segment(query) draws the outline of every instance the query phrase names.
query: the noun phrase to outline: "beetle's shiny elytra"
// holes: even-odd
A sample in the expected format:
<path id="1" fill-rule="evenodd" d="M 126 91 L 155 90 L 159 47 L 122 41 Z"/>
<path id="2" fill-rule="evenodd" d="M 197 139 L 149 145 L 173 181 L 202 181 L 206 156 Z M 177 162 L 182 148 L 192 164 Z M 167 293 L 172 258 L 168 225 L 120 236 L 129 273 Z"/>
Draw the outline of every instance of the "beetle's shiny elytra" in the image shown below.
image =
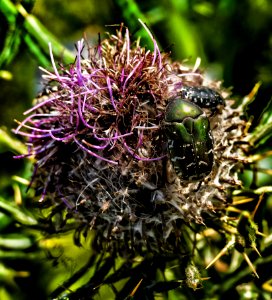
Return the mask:
<path id="1" fill-rule="evenodd" d="M 187 86 L 183 86 L 181 90 L 180 89 L 181 98 L 189 100 L 202 108 L 207 108 L 214 112 L 215 111 L 217 110 L 219 106 L 223 106 L 225 105 L 225 101 L 224 100 L 220 94 L 214 90 L 207 87 L 201 86 L 197 87 Z"/>
<path id="2" fill-rule="evenodd" d="M 174 169 L 178 177 L 182 180 L 194 181 L 201 180 L 207 176 L 211 172 L 213 164 L 213 140 L 210 128 L 209 120 L 200 107 L 191 102 L 180 98 L 177 98 L 170 101 L 166 108 L 165 117 L 164 128 L 167 139 L 169 156 Z"/>

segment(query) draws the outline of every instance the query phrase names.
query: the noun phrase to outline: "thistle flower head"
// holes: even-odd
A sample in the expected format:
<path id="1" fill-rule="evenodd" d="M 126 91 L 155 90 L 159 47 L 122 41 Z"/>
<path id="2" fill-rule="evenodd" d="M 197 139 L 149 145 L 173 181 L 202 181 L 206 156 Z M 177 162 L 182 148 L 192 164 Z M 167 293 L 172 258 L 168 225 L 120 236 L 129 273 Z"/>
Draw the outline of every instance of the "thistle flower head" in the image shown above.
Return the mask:
<path id="1" fill-rule="evenodd" d="M 153 51 L 141 47 L 139 40 L 131 43 L 129 30 L 121 26 L 114 35 L 110 35 L 94 48 L 88 47 L 88 58 L 81 58 L 84 45 L 83 39 L 77 43 L 77 53 L 75 62 L 68 66 L 57 67 L 50 49 L 53 71 L 43 69 L 46 82 L 44 95 L 38 97 L 34 106 L 25 113 L 27 117 L 19 125 L 16 132 L 27 137 L 29 148 L 29 156 L 34 155 L 37 164 L 33 175 L 33 185 L 41 196 L 40 201 L 52 206 L 51 218 L 59 211 L 66 221 L 71 218 L 76 219 L 79 228 L 93 229 L 96 233 L 95 244 L 97 248 L 118 249 L 122 251 L 141 251 L 146 248 L 152 251 L 173 251 L 178 247 L 184 249 L 177 242 L 182 232 L 182 227 L 190 222 L 205 224 L 205 215 L 220 215 L 220 211 L 227 205 L 229 191 L 241 184 L 237 177 L 236 171 L 245 162 L 243 141 L 247 124 L 242 118 L 242 106 L 233 107 L 228 92 L 222 89 L 219 82 L 209 81 L 196 65 L 192 69 L 178 62 L 172 62 L 168 54 L 160 53 L 157 43 L 150 34 L 154 44 Z M 225 106 L 215 112 L 207 108 L 202 108 L 209 122 L 213 139 L 213 150 L 214 160 L 210 174 L 199 181 L 184 181 L 177 175 L 170 160 L 164 126 L 165 110 L 171 99 L 181 96 L 181 91 L 184 86 L 207 87 L 217 90 L 225 100 Z"/>

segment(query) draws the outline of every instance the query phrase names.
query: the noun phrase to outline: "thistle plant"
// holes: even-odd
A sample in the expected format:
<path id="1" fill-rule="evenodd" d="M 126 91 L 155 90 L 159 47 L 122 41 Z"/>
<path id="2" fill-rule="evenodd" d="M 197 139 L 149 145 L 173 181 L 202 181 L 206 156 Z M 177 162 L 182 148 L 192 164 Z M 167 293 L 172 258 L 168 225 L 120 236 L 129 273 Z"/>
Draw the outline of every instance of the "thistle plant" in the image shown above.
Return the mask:
<path id="1" fill-rule="evenodd" d="M 253 135 L 248 135 L 249 121 L 244 112 L 246 105 L 254 98 L 255 92 L 238 104 L 232 99 L 228 90 L 223 88 L 220 82 L 209 80 L 199 67 L 199 60 L 193 68 L 179 62 L 173 62 L 169 54 L 160 52 L 156 41 L 146 26 L 142 24 L 153 42 L 153 50 L 148 50 L 140 45 L 140 40 L 132 41 L 129 30 L 122 26 L 92 48 L 82 40 L 78 42 L 75 62 L 68 65 L 59 65 L 55 62 L 50 45 L 52 71 L 42 69 L 45 82 L 43 93 L 37 97 L 32 108 L 25 112 L 26 118 L 19 123 L 15 132 L 27 138 L 28 153 L 19 157 L 34 157 L 35 161 L 31 185 L 35 190 L 41 207 L 46 208 L 47 222 L 55 225 L 55 230 L 60 232 L 73 223 L 75 230 L 75 241 L 80 244 L 81 234 L 92 234 L 92 249 L 111 255 L 102 266 L 99 260 L 96 273 L 101 275 L 101 282 L 91 281 L 76 294 L 84 299 L 84 292 L 93 295 L 97 292 L 94 285 L 111 284 L 128 276 L 128 272 L 134 268 L 136 275 L 131 277 L 127 285 L 119 291 L 114 290 L 117 298 L 139 297 L 148 292 L 165 292 L 183 285 L 195 290 L 201 286 L 203 280 L 196 266 L 204 268 L 210 259 L 213 263 L 233 246 L 237 248 L 250 265 L 252 272 L 258 275 L 245 251 L 246 247 L 256 249 L 256 235 L 258 231 L 254 222 L 249 226 L 252 230 L 250 242 L 246 236 L 250 230 L 243 231 L 239 210 L 231 216 L 231 210 L 235 205 L 234 195 L 243 195 L 243 187 L 237 173 L 253 164 L 253 159 L 249 157 Z M 193 145 L 193 164 L 198 180 L 183 180 L 177 170 L 179 166 L 175 162 L 180 159 L 187 173 L 192 156 L 171 157 L 166 111 L 173 99 L 179 99 L 191 107 L 191 99 L 183 100 L 185 87 L 191 87 L 202 91 L 207 89 L 219 95 L 222 101 L 214 104 L 213 110 L 207 106 L 195 105 L 207 122 L 209 130 L 201 123 L 200 128 L 211 135 L 211 145 L 202 151 L 212 154 L 211 170 L 202 177 L 200 165 L 204 163 L 196 153 L 197 143 Z M 207 227 L 227 239 L 226 245 L 213 262 L 204 245 Z M 173 271 L 180 280 L 172 281 L 166 280 L 163 285 L 150 283 L 158 282 L 156 271 L 144 271 L 150 263 L 154 270 L 159 269 L 163 271 L 178 264 L 178 270 Z M 111 258 L 123 258 L 123 273 L 115 271 L 115 278 L 103 269 L 109 270 L 115 265 Z M 203 256 L 206 262 L 199 266 Z M 195 116 L 188 115 L 191 121 Z M 250 214 L 247 219 L 253 221 Z M 135 259 L 140 256 L 140 262 Z"/>

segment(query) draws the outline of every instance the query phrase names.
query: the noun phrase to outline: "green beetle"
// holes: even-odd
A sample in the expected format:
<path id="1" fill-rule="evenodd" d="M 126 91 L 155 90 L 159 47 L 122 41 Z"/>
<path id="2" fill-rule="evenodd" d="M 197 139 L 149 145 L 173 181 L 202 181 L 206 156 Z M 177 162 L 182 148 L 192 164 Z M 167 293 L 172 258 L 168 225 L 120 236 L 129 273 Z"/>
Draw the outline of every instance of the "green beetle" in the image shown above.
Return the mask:
<path id="1" fill-rule="evenodd" d="M 184 99 L 177 98 L 170 101 L 166 108 L 165 115 L 164 125 L 163 125 L 168 144 L 168 150 L 171 162 L 176 173 L 181 180 L 190 181 L 197 181 L 201 180 L 211 173 L 213 165 L 213 138 L 211 133 L 209 120 L 206 115 L 200 107 L 193 103 Z"/>

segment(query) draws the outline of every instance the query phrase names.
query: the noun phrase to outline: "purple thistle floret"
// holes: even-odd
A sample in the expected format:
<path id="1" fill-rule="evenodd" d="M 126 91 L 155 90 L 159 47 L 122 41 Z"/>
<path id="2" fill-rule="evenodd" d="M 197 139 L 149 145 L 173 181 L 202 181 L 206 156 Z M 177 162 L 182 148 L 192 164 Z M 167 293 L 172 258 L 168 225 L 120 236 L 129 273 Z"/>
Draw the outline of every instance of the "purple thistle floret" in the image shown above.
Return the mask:
<path id="1" fill-rule="evenodd" d="M 139 153 L 138 149 L 144 146 L 145 141 L 149 135 L 150 130 L 154 132 L 159 131 L 159 126 L 161 111 L 152 109 L 152 114 L 143 113 L 143 107 L 148 105 L 149 99 L 139 99 L 133 90 L 142 89 L 143 83 L 148 81 L 148 77 L 154 76 L 163 78 L 162 59 L 157 44 L 154 38 L 154 54 L 139 47 L 131 55 L 129 33 L 127 29 L 121 53 L 117 53 L 109 59 L 106 46 L 99 47 L 100 51 L 91 55 L 87 61 L 81 58 L 84 45 L 83 40 L 77 42 L 77 53 L 76 62 L 68 68 L 57 69 L 53 56 L 51 45 L 49 45 L 51 59 L 54 73 L 41 68 L 45 73 L 44 78 L 58 87 L 58 92 L 54 92 L 49 95 L 49 99 L 39 100 L 32 108 L 25 112 L 25 115 L 30 114 L 24 121 L 20 123 L 15 133 L 29 137 L 29 143 L 33 145 L 28 155 L 37 155 L 53 147 L 55 143 L 74 143 L 82 150 L 98 159 L 116 165 L 125 151 L 137 160 L 150 161 L 162 159 L 165 155 L 161 149 L 154 151 L 146 151 L 147 157 Z M 158 101 L 150 90 L 143 93 L 149 96 L 154 102 Z M 165 89 L 162 79 L 161 90 Z M 127 119 L 124 125 L 123 119 Z"/>

